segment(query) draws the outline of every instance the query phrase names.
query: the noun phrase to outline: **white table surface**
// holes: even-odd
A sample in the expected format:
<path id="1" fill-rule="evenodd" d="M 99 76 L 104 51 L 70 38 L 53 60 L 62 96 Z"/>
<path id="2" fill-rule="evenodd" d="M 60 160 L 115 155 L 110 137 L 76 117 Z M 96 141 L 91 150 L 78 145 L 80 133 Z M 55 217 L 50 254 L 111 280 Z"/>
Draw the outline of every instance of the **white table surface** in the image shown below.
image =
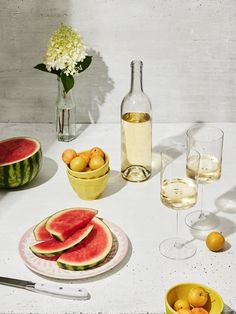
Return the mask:
<path id="1" fill-rule="evenodd" d="M 38 294 L 15 288 L 0 285 L 0 313 L 147 313 L 164 313 L 164 294 L 169 287 L 180 282 L 197 282 L 212 287 L 221 294 L 226 305 L 236 312 L 236 182 L 236 123 L 219 123 L 214 125 L 222 128 L 225 133 L 223 160 L 223 171 L 221 180 L 205 187 L 204 207 L 216 213 L 221 223 L 217 229 L 223 232 L 229 244 L 224 252 L 214 253 L 208 250 L 201 236 L 191 233 L 183 222 L 186 211 L 181 213 L 181 234 L 194 243 L 198 251 L 192 258 L 182 261 L 175 261 L 162 257 L 158 250 L 159 243 L 164 239 L 175 234 L 175 213 L 161 204 L 159 198 L 159 176 L 156 161 L 162 146 L 172 142 L 179 144 L 183 143 L 185 131 L 192 124 L 153 124 L 153 176 L 144 183 L 129 183 L 123 180 L 120 175 L 120 126 L 107 124 L 83 125 L 80 129 L 80 133 L 76 140 L 69 143 L 58 142 L 55 137 L 54 125 L 12 124 L 0 124 L 0 139 L 23 135 L 37 137 L 42 143 L 44 158 L 44 164 L 38 177 L 29 185 L 19 190 L 14 191 L 0 190 L 0 276 L 14 277 L 43 283 L 55 281 L 32 272 L 25 266 L 18 253 L 19 240 L 26 230 L 44 218 L 58 210 L 75 206 L 92 207 L 98 209 L 100 216 L 118 225 L 128 236 L 131 244 L 128 257 L 117 267 L 108 273 L 92 278 L 70 283 L 86 288 L 91 294 L 91 299 L 86 301 L 67 300 Z M 61 154 L 63 150 L 70 147 L 80 151 L 95 146 L 100 146 L 110 155 L 111 178 L 102 196 L 98 200 L 86 201 L 79 199 L 70 186 L 66 176 L 64 165 L 61 160 Z"/>

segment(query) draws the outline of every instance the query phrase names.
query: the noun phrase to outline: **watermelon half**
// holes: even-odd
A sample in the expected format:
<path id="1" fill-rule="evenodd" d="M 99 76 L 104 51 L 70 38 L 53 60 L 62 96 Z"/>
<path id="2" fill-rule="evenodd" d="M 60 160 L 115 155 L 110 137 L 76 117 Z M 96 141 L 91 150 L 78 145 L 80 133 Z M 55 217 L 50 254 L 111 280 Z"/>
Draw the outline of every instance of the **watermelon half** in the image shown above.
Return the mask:
<path id="1" fill-rule="evenodd" d="M 93 218 L 97 214 L 97 210 L 93 209 L 85 208 L 68 208 L 70 209 L 65 209 L 55 213 L 47 220 L 45 227 L 48 232 L 56 238 L 61 241 L 64 241 L 73 234 L 77 230 L 85 227 Z"/>
<path id="2" fill-rule="evenodd" d="M 112 248 L 113 241 L 111 232 L 109 228 L 100 218 L 95 218 L 89 223 L 93 225 L 93 229 L 87 237 L 77 245 L 71 249 L 61 255 L 57 260 L 57 265 L 62 268 L 65 269 L 78 271 L 79 270 L 83 270 L 94 267 L 103 261 L 108 255 Z"/>
<path id="3" fill-rule="evenodd" d="M 42 164 L 42 152 L 40 143 L 36 139 L 25 137 L 16 137 L 14 138 L 7 139 L 0 142 L 0 188 L 14 188 L 22 186 L 32 181 L 38 174 Z"/>
<path id="4" fill-rule="evenodd" d="M 93 225 L 89 225 L 85 227 L 85 228 L 77 230 L 73 235 L 63 242 L 54 239 L 42 242 L 40 242 L 30 246 L 31 251 L 37 255 L 40 256 L 45 256 L 49 257 L 57 255 L 62 253 L 76 245 L 80 242 L 86 237 L 87 237 L 93 228 Z"/>

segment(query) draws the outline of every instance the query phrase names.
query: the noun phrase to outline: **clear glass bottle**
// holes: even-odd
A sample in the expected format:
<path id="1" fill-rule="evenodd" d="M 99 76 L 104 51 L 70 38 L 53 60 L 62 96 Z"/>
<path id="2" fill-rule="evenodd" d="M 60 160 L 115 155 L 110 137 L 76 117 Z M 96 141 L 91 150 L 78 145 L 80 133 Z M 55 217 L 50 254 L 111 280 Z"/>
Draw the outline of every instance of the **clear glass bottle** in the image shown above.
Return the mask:
<path id="1" fill-rule="evenodd" d="M 121 149 L 122 153 L 121 158 L 121 173 L 124 179 L 133 182 L 141 182 L 147 180 L 151 174 L 152 152 L 152 129 L 151 106 L 150 100 L 143 91 L 142 82 L 142 69 L 143 63 L 139 60 L 131 62 L 131 88 L 128 94 L 124 98 L 121 105 Z"/>
<path id="2" fill-rule="evenodd" d="M 68 142 L 76 138 L 76 108 L 71 89 L 67 94 L 65 91 L 62 83 L 60 78 L 58 78 L 58 94 L 56 106 L 56 125 L 57 139 L 60 141 Z"/>

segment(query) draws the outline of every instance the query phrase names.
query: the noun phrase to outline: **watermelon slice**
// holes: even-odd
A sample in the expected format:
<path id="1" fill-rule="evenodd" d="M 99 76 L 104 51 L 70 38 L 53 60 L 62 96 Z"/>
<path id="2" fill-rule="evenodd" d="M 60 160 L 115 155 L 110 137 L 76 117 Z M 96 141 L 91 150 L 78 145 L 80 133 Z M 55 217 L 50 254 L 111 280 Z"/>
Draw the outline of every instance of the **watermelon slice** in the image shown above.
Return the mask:
<path id="1" fill-rule="evenodd" d="M 70 209 L 65 209 L 54 214 L 47 220 L 45 227 L 48 232 L 56 238 L 62 241 L 64 241 L 69 237 L 77 230 L 85 227 L 92 219 L 97 214 L 97 210 L 86 208 L 68 208 Z"/>
<path id="2" fill-rule="evenodd" d="M 89 223 L 94 226 L 91 232 L 84 240 L 74 247 L 68 251 L 62 254 L 57 260 L 57 265 L 62 268 L 70 270 L 84 270 L 88 268 L 91 268 L 100 263 L 105 259 L 111 250 L 112 246 L 112 234 L 109 228 L 100 218 L 95 218 Z"/>
<path id="3" fill-rule="evenodd" d="M 46 218 L 36 225 L 33 231 L 34 236 L 37 241 L 45 241 L 53 239 L 53 236 L 46 230 L 45 226 L 48 219 L 48 217 Z"/>
<path id="4" fill-rule="evenodd" d="M 32 181 L 37 175 L 41 167 L 42 163 L 42 155 L 41 146 L 39 142 L 35 139 L 26 137 L 15 137 L 0 142 L 0 188 L 14 188 L 22 186 Z"/>
<path id="5" fill-rule="evenodd" d="M 89 225 L 85 227 L 85 228 L 77 230 L 73 235 L 63 242 L 54 239 L 42 242 L 40 242 L 30 246 L 31 251 L 37 255 L 41 255 L 50 257 L 53 256 L 60 254 L 73 247 L 83 240 L 90 233 L 93 228 L 93 225 Z"/>

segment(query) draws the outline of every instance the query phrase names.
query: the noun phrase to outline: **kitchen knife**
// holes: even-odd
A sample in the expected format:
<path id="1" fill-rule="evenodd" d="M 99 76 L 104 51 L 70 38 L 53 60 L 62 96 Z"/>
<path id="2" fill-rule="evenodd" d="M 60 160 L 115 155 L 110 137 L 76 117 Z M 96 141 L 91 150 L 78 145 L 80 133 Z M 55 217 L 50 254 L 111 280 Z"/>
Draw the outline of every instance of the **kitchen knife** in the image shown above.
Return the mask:
<path id="1" fill-rule="evenodd" d="M 51 295 L 52 296 L 70 299 L 77 300 L 86 300 L 90 298 L 89 294 L 84 288 L 80 288 L 73 285 L 63 284 L 57 284 L 45 283 L 47 284 L 40 283 L 36 283 L 29 281 L 22 280 L 11 278 L 4 277 L 0 277 L 0 284 L 21 288 L 34 292 Z"/>

